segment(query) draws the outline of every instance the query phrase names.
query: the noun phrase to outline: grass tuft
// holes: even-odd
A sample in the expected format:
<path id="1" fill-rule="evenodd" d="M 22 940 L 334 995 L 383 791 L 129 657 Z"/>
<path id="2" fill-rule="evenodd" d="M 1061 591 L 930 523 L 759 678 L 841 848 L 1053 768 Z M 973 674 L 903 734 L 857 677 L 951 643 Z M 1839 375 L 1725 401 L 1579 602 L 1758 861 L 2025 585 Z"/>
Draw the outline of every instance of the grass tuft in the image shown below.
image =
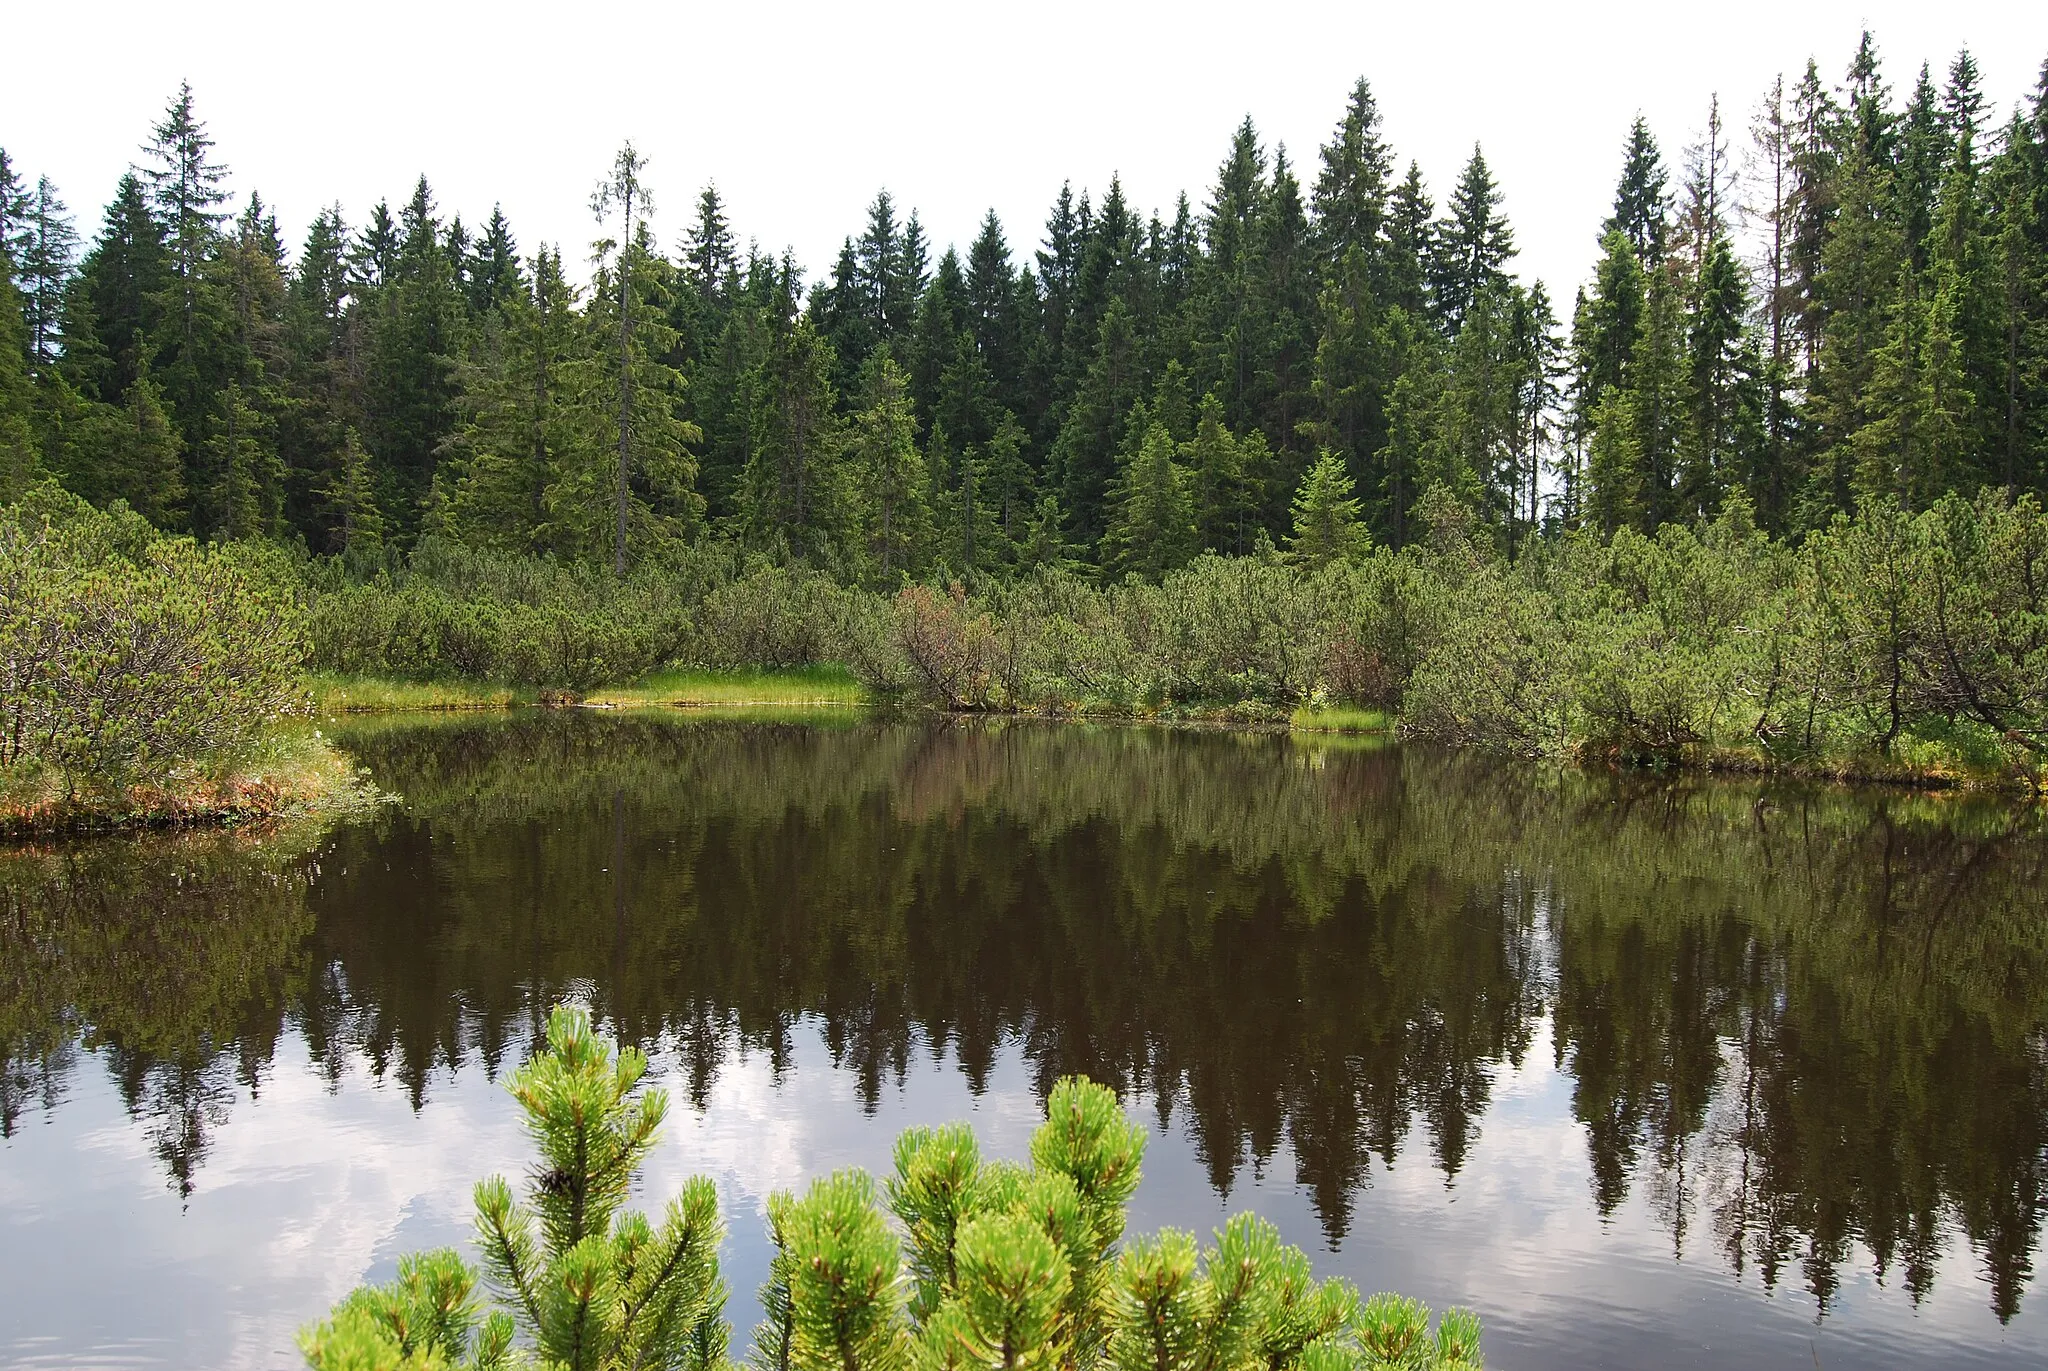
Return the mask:
<path id="1" fill-rule="evenodd" d="M 787 670 L 679 671 L 657 673 L 629 686 L 602 689 L 587 696 L 588 703 L 599 705 L 764 706 L 854 706 L 870 702 L 868 694 L 848 671 L 836 665 Z"/>
<path id="2" fill-rule="evenodd" d="M 1378 734 L 1392 733 L 1396 724 L 1395 716 L 1385 711 L 1345 705 L 1323 705 L 1298 707 L 1291 716 L 1290 725 L 1295 731 Z"/>
<path id="3" fill-rule="evenodd" d="M 315 673 L 308 680 L 318 714 L 325 716 L 355 713 L 501 709 L 537 701 L 539 693 L 530 689 L 466 681 L 426 682 L 397 681 L 373 676 Z"/>
<path id="4" fill-rule="evenodd" d="M 117 791 L 89 791 L 74 786 L 61 774 L 47 770 L 0 773 L 0 836 L 15 838 L 147 828 L 254 826 L 345 817 L 370 810 L 387 798 L 319 729 L 298 723 L 267 732 L 238 763 L 217 774 L 189 768 L 154 782 Z"/>

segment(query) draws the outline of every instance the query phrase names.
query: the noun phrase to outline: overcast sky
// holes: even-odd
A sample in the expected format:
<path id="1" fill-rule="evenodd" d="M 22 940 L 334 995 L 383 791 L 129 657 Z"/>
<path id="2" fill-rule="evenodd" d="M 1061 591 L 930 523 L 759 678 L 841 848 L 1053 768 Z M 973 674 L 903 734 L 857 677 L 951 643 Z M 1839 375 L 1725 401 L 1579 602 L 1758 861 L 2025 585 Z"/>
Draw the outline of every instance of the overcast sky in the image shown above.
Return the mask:
<path id="1" fill-rule="evenodd" d="M 1775 72 L 1795 79 L 1810 54 L 1838 82 L 1864 24 L 1874 29 L 1892 87 L 1903 92 L 1924 59 L 1940 74 L 1960 46 L 1974 52 L 1998 118 L 2033 87 L 2048 49 L 2048 4 L 2003 0 L 1906 4 L 1728 0 L 1715 4 L 1169 4 L 893 5 L 400 3 L 27 5 L 6 22 L 15 54 L 0 90 L 0 141 L 26 175 L 49 174 L 90 238 L 105 200 L 180 80 L 189 80 L 240 197 L 255 188 L 273 205 L 294 248 L 318 206 L 339 199 L 353 225 L 380 196 L 401 202 L 424 171 L 443 209 L 476 224 L 502 203 L 523 246 L 552 240 L 577 261 L 594 235 L 588 192 L 623 137 L 649 154 L 662 240 L 674 242 L 704 182 L 716 180 L 741 239 L 793 250 L 815 280 L 881 185 L 918 210 L 935 241 L 963 246 L 993 206 L 1017 252 L 1037 244 L 1047 208 L 1064 179 L 1099 193 L 1116 171 L 1137 206 L 1167 213 L 1182 188 L 1199 207 L 1236 123 L 1249 112 L 1268 147 L 1284 142 L 1307 182 L 1356 77 L 1371 80 L 1397 157 L 1418 159 L 1439 202 L 1478 140 L 1502 187 L 1520 248 L 1519 273 L 1547 281 L 1563 312 L 1590 264 L 1630 118 L 1642 111 L 1676 165 L 1717 91 L 1737 135 Z"/>

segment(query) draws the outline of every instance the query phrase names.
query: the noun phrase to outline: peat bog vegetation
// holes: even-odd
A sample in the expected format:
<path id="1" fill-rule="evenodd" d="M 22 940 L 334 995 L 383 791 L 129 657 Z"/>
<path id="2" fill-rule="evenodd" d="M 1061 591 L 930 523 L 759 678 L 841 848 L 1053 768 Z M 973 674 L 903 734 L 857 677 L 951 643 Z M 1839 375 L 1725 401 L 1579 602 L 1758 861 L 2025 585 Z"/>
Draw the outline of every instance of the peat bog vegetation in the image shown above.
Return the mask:
<path id="1" fill-rule="evenodd" d="M 253 1101 L 290 1033 L 331 1086 L 359 1058 L 423 1106 L 434 1067 L 505 1069 L 538 1164 L 476 1188 L 471 1246 L 398 1259 L 301 1333 L 314 1367 L 660 1366 L 722 1371 L 733 1363 L 717 1180 L 690 1180 L 655 1218 L 625 1212 L 667 1108 L 646 1054 L 670 1041 L 700 1120 L 728 1054 L 765 1053 L 780 1090 L 802 1026 L 874 1113 L 883 1081 L 951 1052 L 978 1102 L 1009 1052 L 1043 1115 L 1024 1162 L 985 1159 L 965 1126 L 905 1131 L 885 1165 L 760 1194 L 769 1237 L 752 1358 L 761 1371 L 1454 1371 L 1480 1365 L 1478 1317 L 1321 1279 L 1264 1217 L 1127 1238 L 1147 1137 L 1180 1126 L 1218 1196 L 1286 1149 L 1332 1256 L 1366 1187 L 1418 1141 L 1451 1191 L 1502 1082 L 1567 1078 L 1596 1223 L 1687 1238 L 1703 1220 L 1734 1276 L 1802 1288 L 1820 1319 L 1865 1298 L 1864 1353 L 1902 1307 L 1939 1354 L 1974 1348 L 1930 1294 L 1967 1252 L 2003 1338 L 2030 1279 L 2043 1209 L 2042 833 L 2048 722 L 2048 78 L 2001 116 L 1968 54 L 1895 85 L 1866 33 L 1838 83 L 1814 65 L 1765 93 L 1741 139 L 1716 106 L 1679 167 L 1636 120 L 1595 271 L 1568 311 L 1514 272 L 1514 232 L 1478 147 L 1438 209 L 1416 164 L 1401 170 L 1362 80 L 1308 169 L 1240 126 L 1203 200 L 1162 213 L 1062 186 L 1036 249 L 1016 255 L 993 213 L 965 251 L 936 249 L 885 190 L 826 275 L 747 249 L 708 187 L 670 249 L 653 230 L 647 165 L 628 143 L 600 181 L 588 282 L 496 213 L 464 223 L 420 179 L 399 209 L 322 210 L 294 254 L 259 194 L 236 199 L 189 86 L 176 94 L 86 243 L 47 178 L 29 184 L 0 150 L 0 837 L 0 1088 L 1 1136 L 33 1102 L 55 1113 L 80 1052 L 104 1056 L 184 1198 L 238 1087 Z M 1561 1365 L 1567 1347 L 1503 1305 L 1512 1346 Z M 195 831 L 70 844 L 71 833 L 147 826 Z M 1236 724 L 1223 737 L 1084 722 Z"/>

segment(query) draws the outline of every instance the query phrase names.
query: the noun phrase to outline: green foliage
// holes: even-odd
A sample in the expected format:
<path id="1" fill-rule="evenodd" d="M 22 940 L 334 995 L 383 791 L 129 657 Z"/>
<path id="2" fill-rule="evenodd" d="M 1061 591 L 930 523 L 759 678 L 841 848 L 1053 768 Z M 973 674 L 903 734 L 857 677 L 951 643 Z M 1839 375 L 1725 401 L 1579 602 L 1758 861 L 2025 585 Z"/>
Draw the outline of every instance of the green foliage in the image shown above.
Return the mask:
<path id="1" fill-rule="evenodd" d="M 619 1212 L 666 1113 L 665 1092 L 635 1092 L 647 1066 L 645 1055 L 597 1036 L 585 1011 L 561 1005 L 549 1016 L 545 1044 L 508 1082 L 539 1158 L 521 1202 L 501 1176 L 476 1186 L 477 1236 L 492 1293 L 503 1307 L 477 1324 L 473 1272 L 450 1250 L 405 1259 L 393 1286 L 359 1288 L 300 1339 L 308 1364 L 320 1371 L 393 1371 L 456 1365 L 479 1368 L 524 1364 L 529 1347 L 545 1366 L 568 1368 L 638 1367 L 717 1371 L 725 1365 L 724 1298 L 716 1254 L 724 1232 L 711 1182 L 696 1178 L 668 1206 L 658 1227 L 641 1214 Z M 518 1354 L 510 1351 L 515 1328 L 526 1342 Z"/>
<path id="2" fill-rule="evenodd" d="M 631 680 L 680 659 L 697 636 L 696 626 L 710 559 L 687 557 L 662 568 L 641 565 L 620 582 L 597 564 L 472 551 L 459 545 L 429 539 L 408 560 L 358 580 L 339 563 L 308 568 L 308 664 L 317 670 L 421 680 L 459 678 L 582 691 Z"/>
<path id="3" fill-rule="evenodd" d="M 1735 249 L 1718 106 L 1696 168 L 1675 188 L 1648 123 L 1635 119 L 1567 348 L 1542 287 L 1514 279 L 1514 232 L 1477 145 L 1438 212 L 1417 165 L 1399 178 L 1369 86 L 1352 87 L 1305 203 L 1295 170 L 1248 119 L 1232 133 L 1208 194 L 1147 222 L 1114 181 L 1099 201 L 1063 189 L 1028 268 L 991 217 L 966 255 L 941 250 L 885 191 L 814 291 L 794 259 L 739 251 L 724 203 L 707 187 L 677 257 L 659 249 L 643 160 L 626 148 L 599 196 L 608 231 L 589 290 L 571 287 L 558 249 L 520 251 L 502 214 L 474 241 L 423 180 L 350 230 L 338 205 L 320 212 L 293 262 L 260 199 L 230 216 L 226 176 L 190 88 L 176 92 L 81 258 L 55 189 L 8 169 L 0 298 L 0 499 L 47 474 L 84 499 L 215 539 L 268 538 L 342 560 L 306 569 L 315 665 L 416 678 L 461 675 L 576 691 L 669 667 L 846 663 L 872 687 L 971 708 L 1395 705 L 1427 731 L 1549 751 L 1807 764 L 1872 753 L 1888 766 L 1960 748 L 1983 770 L 2038 766 L 2028 574 L 1971 565 L 1953 550 L 1977 535 L 1945 507 L 2029 509 L 2048 489 L 2045 97 L 1994 131 L 1968 63 L 1893 108 L 1866 35 L 1839 96 L 1812 66 L 1791 93 L 1777 82 L 1755 127 L 1760 262 Z M 1739 496 L 1768 535 L 1806 540 L 1799 555 L 1757 556 L 1736 617 L 1701 628 L 1665 613 L 1666 573 L 1698 561 L 1685 538 Z M 1466 562 L 1424 548 L 1454 504 Z M 1951 592 L 1985 599 L 1965 643 L 1948 617 Z M 1987 548 L 2025 544 L 2006 515 L 1982 515 Z M 457 555 L 497 567 L 487 577 L 442 575 Z M 1889 501 L 1906 531 L 1872 543 Z M 1302 563 L 1290 577 L 1265 565 L 1273 545 Z M 613 586 L 582 573 L 609 560 Z"/>
<path id="4" fill-rule="evenodd" d="M 767 1316 L 756 1336 L 756 1364 L 794 1371 L 863 1371 L 867 1368 L 986 1368 L 990 1371 L 1082 1367 L 1218 1371 L 1241 1366 L 1344 1368 L 1435 1364 L 1429 1342 L 1408 1362 L 1375 1360 L 1373 1336 L 1348 1285 L 1314 1281 L 1305 1255 L 1281 1244 L 1273 1226 L 1249 1214 L 1233 1218 L 1199 1257 L 1194 1237 L 1171 1230 L 1123 1247 L 1125 1209 L 1137 1184 L 1145 1134 L 1103 1086 L 1071 1077 L 1056 1084 L 1031 1145 L 1031 1168 L 982 1161 L 966 1126 L 911 1130 L 898 1140 L 893 1174 L 883 1192 L 909 1247 L 904 1261 L 871 1181 L 861 1172 L 840 1172 L 815 1182 L 801 1199 L 781 1195 L 770 1206 L 777 1251 L 763 1303 Z M 1457 1310 L 1445 1319 L 1444 1344 L 1477 1365 L 1476 1320 Z M 907 1264 L 909 1300 L 897 1271 Z"/>
<path id="5" fill-rule="evenodd" d="M 1103 542 L 1103 559 L 1107 570 L 1155 580 L 1186 562 L 1195 549 L 1195 511 L 1189 488 L 1189 476 L 1176 459 L 1172 438 L 1162 423 L 1146 425 L 1137 451 L 1133 454 L 1111 496 L 1113 511 Z"/>
<path id="6" fill-rule="evenodd" d="M 1310 469 L 1294 499 L 1294 528 L 1289 551 L 1304 563 L 1319 567 L 1335 560 L 1351 561 L 1362 555 L 1369 546 L 1369 535 L 1360 520 L 1360 502 L 1354 497 L 1354 485 L 1340 458 L 1325 450 Z"/>
<path id="7" fill-rule="evenodd" d="M 751 1361 L 764 1371 L 928 1371 L 936 1368 L 1041 1371 L 1078 1367 L 1168 1366 L 1217 1371 L 1252 1363 L 1288 1371 L 1313 1351 L 1318 1368 L 1376 1367 L 1370 1325 L 1352 1323 L 1357 1298 L 1341 1282 L 1316 1283 L 1301 1252 L 1281 1245 L 1271 1224 L 1246 1214 L 1229 1221 L 1195 1273 L 1193 1239 L 1171 1232 L 1119 1255 L 1126 1206 L 1137 1184 L 1145 1134 L 1106 1088 L 1073 1077 L 1056 1084 L 1032 1146 L 1032 1168 L 983 1163 L 966 1125 L 910 1130 L 897 1141 L 894 1174 L 880 1191 L 867 1173 L 848 1169 L 815 1179 L 801 1197 L 778 1193 L 767 1206 L 775 1248 Z M 647 1059 L 597 1036 L 585 1011 L 563 1005 L 550 1014 L 545 1046 L 509 1081 L 539 1158 L 522 1204 L 501 1177 L 476 1187 L 478 1236 L 492 1292 L 508 1310 L 479 1319 L 474 1273 L 450 1250 L 405 1258 L 392 1285 L 358 1289 L 300 1338 L 309 1365 L 321 1371 L 399 1371 L 522 1364 L 510 1349 L 514 1326 L 545 1365 L 572 1368 L 644 1367 L 723 1371 L 727 1339 L 716 1250 L 723 1234 L 711 1182 L 696 1178 L 668 1208 L 660 1229 L 620 1208 L 666 1112 L 663 1092 L 636 1093 Z M 1449 1314 L 1445 1334 L 1476 1356 L 1476 1322 Z M 910 1246 L 907 1265 L 891 1216 Z"/>
<path id="8" fill-rule="evenodd" d="M 309 1365 L 327 1371 L 436 1371 L 440 1368 L 492 1371 L 512 1365 L 513 1322 L 506 1314 L 494 1313 L 480 1323 L 474 1293 L 475 1275 L 451 1248 L 402 1256 L 396 1280 L 382 1286 L 357 1288 L 337 1307 L 329 1320 L 304 1332 L 299 1343 Z"/>
<path id="9" fill-rule="evenodd" d="M 240 760 L 272 724 L 301 705 L 302 619 L 291 597 L 255 560 L 234 548 L 202 548 L 187 539 L 158 535 L 144 520 L 120 507 L 103 514 L 46 482 L 0 512 L 0 761 L 12 781 L 91 793 L 118 792 L 145 780 L 168 787 L 184 776 L 218 774 Z"/>

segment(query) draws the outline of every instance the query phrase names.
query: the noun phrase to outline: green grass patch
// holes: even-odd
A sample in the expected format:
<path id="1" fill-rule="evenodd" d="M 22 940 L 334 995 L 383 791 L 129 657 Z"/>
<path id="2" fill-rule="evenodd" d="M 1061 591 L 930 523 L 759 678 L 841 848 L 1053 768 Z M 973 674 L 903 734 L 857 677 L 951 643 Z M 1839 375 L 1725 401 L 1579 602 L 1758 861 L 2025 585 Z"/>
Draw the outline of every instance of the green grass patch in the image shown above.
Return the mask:
<path id="1" fill-rule="evenodd" d="M 603 705 L 661 704 L 691 706 L 851 706 L 868 703 L 869 696 L 848 670 L 834 665 L 790 670 L 684 671 L 657 673 L 629 686 L 603 689 L 589 693 L 588 703 Z"/>
<path id="2" fill-rule="evenodd" d="M 301 821 L 323 821 L 366 813 L 384 799 L 367 777 L 318 728 L 300 720 L 266 730 L 233 765 L 217 770 L 188 765 L 171 768 L 147 783 L 109 789 L 76 787 L 62 772 L 19 767 L 0 771 L 0 838 L 24 838 L 148 828 L 262 826 Z"/>
<path id="3" fill-rule="evenodd" d="M 539 693 L 530 689 L 475 682 L 418 682 L 393 680 L 371 676 L 315 673 L 308 680 L 318 713 L 329 716 L 354 713 L 497 709 L 536 702 Z"/>
<path id="4" fill-rule="evenodd" d="M 1296 731 L 1375 734 L 1391 733 L 1395 726 L 1395 717 L 1386 711 L 1350 706 L 1303 706 L 1295 710 L 1290 719 L 1290 727 Z"/>

